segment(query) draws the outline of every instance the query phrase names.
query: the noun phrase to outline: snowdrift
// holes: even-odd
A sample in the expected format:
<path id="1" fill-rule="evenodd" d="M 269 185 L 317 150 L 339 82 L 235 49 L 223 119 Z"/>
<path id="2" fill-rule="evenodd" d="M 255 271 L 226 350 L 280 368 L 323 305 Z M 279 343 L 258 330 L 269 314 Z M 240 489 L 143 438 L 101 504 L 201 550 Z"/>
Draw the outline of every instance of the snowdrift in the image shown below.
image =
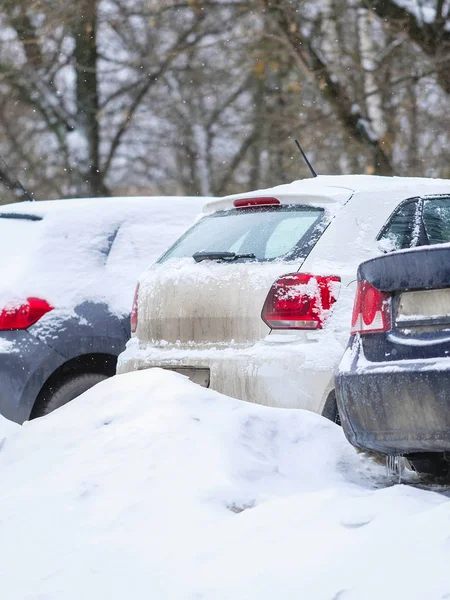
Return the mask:
<path id="1" fill-rule="evenodd" d="M 7 437 L 20 430 L 20 426 L 17 424 L 4 418 L 1 414 L 0 417 L 0 449 L 6 438 Z"/>
<path id="2" fill-rule="evenodd" d="M 355 453 L 337 426 L 312 413 L 264 407 L 241 402 L 196 386 L 180 375 L 156 369 L 117 376 L 94 387 L 77 400 L 49 416 L 18 427 L 5 427 L 0 455 L 0 597 L 10 600 L 149 599 L 216 599 L 259 600 L 318 599 L 441 598 L 450 593 L 450 504 L 445 496 L 404 486 L 387 486 L 384 468 Z"/>

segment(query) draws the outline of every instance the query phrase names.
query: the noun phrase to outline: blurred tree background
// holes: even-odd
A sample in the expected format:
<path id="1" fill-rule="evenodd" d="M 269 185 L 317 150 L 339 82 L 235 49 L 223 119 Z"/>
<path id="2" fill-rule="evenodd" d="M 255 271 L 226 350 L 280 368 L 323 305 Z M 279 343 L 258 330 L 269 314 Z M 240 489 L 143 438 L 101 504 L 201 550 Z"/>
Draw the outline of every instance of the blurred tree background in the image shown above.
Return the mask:
<path id="1" fill-rule="evenodd" d="M 170 0 L 0 0 L 0 203 L 24 198 L 16 177 L 39 198 L 133 194 L 162 194 L 219 195 L 274 185 L 309 175 L 293 143 L 298 137 L 319 173 L 357 173 L 450 177 L 450 0 Z"/>

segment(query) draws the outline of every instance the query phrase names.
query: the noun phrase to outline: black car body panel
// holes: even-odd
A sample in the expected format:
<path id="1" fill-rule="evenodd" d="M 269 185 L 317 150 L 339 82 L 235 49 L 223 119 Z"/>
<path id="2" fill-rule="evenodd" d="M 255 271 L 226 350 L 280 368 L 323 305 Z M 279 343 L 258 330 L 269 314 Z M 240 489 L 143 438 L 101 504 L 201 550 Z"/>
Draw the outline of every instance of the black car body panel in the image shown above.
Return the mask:
<path id="1" fill-rule="evenodd" d="M 415 452 L 443 452 L 450 449 L 450 361 L 446 369 L 440 360 L 415 358 L 371 363 L 367 362 L 362 350 L 361 340 L 355 337 L 350 348 L 352 355 L 351 363 L 346 366 L 341 366 L 336 378 L 336 395 L 341 422 L 347 437 L 354 446 L 387 454 L 401 454 Z"/>
<path id="2" fill-rule="evenodd" d="M 42 384 L 65 360 L 62 356 L 27 331 L 21 330 L 17 331 L 0 331 L 0 414 L 13 421 L 20 423 L 28 419 L 34 402 Z"/>
<path id="3" fill-rule="evenodd" d="M 58 320 L 58 329 L 46 326 L 45 319 L 26 330 L 0 331 L 0 414 L 13 421 L 20 423 L 29 419 L 37 396 L 43 385 L 55 371 L 70 360 L 80 356 L 103 354 L 117 357 L 124 348 L 129 337 L 129 319 L 128 314 L 121 319 L 109 311 L 107 305 L 88 302 L 76 308 L 74 315 L 66 316 L 62 314 Z"/>

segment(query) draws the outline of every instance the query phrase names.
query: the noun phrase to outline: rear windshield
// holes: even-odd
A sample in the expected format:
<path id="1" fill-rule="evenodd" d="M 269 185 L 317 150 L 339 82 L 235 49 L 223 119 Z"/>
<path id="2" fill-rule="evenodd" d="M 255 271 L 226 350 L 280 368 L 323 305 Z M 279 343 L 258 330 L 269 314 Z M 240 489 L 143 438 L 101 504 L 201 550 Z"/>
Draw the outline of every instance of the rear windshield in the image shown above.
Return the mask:
<path id="1" fill-rule="evenodd" d="M 29 240 L 34 234 L 36 227 L 34 222 L 41 219 L 32 215 L 22 215 L 3 213 L 0 216 L 0 255 L 4 258 L 8 257 L 8 260 L 17 253 L 22 253 Z"/>
<path id="2" fill-rule="evenodd" d="M 2 259 L 0 262 L 0 280 L 2 283 L 0 287 L 0 292 L 4 291 L 7 285 L 13 285 L 13 281 L 19 278 L 27 263 L 30 252 L 39 233 L 39 222 L 35 219 L 20 215 L 8 213 L 2 213 L 0 216 L 0 255 Z"/>
<path id="3" fill-rule="evenodd" d="M 306 256 L 323 231 L 323 209 L 315 207 L 294 205 L 221 211 L 204 217 L 191 228 L 157 261 L 161 263 L 169 259 L 190 257 L 199 252 L 230 252 L 238 254 L 253 254 L 256 261 L 268 261 L 280 258 L 291 260 Z"/>

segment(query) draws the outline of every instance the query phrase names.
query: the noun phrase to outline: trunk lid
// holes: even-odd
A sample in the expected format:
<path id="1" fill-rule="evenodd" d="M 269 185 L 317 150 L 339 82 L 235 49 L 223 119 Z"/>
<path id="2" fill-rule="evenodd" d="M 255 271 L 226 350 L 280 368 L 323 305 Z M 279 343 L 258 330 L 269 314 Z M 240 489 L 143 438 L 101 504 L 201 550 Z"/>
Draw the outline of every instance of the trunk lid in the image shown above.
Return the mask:
<path id="1" fill-rule="evenodd" d="M 261 318 L 261 312 L 267 295 L 273 282 L 284 274 L 297 272 L 309 252 L 320 237 L 329 221 L 331 213 L 323 207 L 300 204 L 282 205 L 277 199 L 278 205 L 238 209 L 234 208 L 216 211 L 200 220 L 141 278 L 138 305 L 137 337 L 144 342 L 191 345 L 204 344 L 231 346 L 247 346 L 266 336 L 271 331 Z M 211 254 L 215 252 L 228 253 L 220 260 L 203 260 L 197 263 L 192 257 L 198 252 Z M 251 259 L 238 257 L 252 255 Z"/>
<path id="2" fill-rule="evenodd" d="M 246 346 L 264 337 L 270 331 L 261 318 L 261 310 L 270 287 L 274 281 L 288 270 L 297 270 L 292 266 L 285 263 L 267 264 L 223 264 L 206 261 L 196 264 L 187 259 L 182 259 L 171 265 L 157 265 L 148 273 L 140 285 L 137 336 L 144 341 L 190 344 L 217 344 Z"/>
<path id="3" fill-rule="evenodd" d="M 444 330 L 448 333 L 450 326 L 450 245 L 438 245 L 399 252 L 377 258 L 360 265 L 359 275 L 380 290 L 394 294 L 393 303 L 393 324 L 395 328 L 409 335 L 413 333 L 417 335 L 438 332 Z"/>

